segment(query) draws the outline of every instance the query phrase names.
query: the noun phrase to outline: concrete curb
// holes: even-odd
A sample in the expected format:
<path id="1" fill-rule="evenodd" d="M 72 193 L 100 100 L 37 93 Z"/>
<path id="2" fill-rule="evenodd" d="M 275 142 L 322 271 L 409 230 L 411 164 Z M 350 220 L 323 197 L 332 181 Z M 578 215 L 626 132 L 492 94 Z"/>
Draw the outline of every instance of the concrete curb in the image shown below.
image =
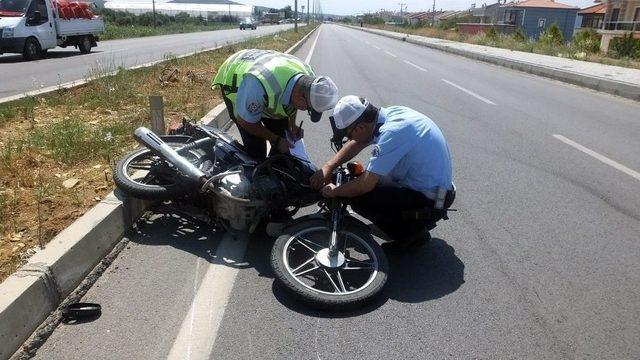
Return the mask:
<path id="1" fill-rule="evenodd" d="M 118 191 L 114 191 L 90 210 L 51 240 L 45 249 L 35 254 L 26 264 L 0 284 L 0 351 L 0 359 L 8 359 L 40 325 L 116 245 L 131 226 L 154 202 L 131 198 L 121 195 Z M 214 108 L 199 121 L 222 128 L 228 128 L 230 123 L 226 106 L 222 103 Z M 315 29 L 287 50 L 287 54 L 298 50 L 315 31 Z"/>
<path id="2" fill-rule="evenodd" d="M 421 39 L 421 36 L 398 33 L 393 33 L 379 30 L 343 25 L 354 29 L 371 33 L 442 51 L 493 64 L 536 75 L 553 79 L 607 93 L 635 100 L 640 101 L 640 86 L 634 84 L 616 81 L 604 78 L 586 75 L 557 68 L 553 68 L 532 63 L 515 60 L 497 56 L 485 54 L 453 48 L 444 44 L 434 44 Z"/>

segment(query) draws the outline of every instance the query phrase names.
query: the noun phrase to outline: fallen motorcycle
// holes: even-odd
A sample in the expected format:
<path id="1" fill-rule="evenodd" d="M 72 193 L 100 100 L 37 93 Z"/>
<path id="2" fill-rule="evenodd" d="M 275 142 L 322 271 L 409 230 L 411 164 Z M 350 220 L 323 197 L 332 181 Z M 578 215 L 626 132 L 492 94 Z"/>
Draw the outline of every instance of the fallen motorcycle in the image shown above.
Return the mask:
<path id="1" fill-rule="evenodd" d="M 221 130 L 204 125 L 184 122 L 174 135 L 159 136 L 143 126 L 135 130 L 134 138 L 145 147 L 125 155 L 114 167 L 113 177 L 118 188 L 134 197 L 146 199 L 185 201 L 205 207 L 213 221 L 228 230 L 254 232 L 260 223 L 268 221 L 273 214 L 286 214 L 289 219 L 301 208 L 318 204 L 318 211 L 314 214 L 300 217 L 289 221 L 273 245 L 271 257 L 271 264 L 277 280 L 300 299 L 316 307 L 337 310 L 352 308 L 374 298 L 383 288 L 387 280 L 388 262 L 380 247 L 373 238 L 369 227 L 348 213 L 346 204 L 340 199 L 325 199 L 309 186 L 309 179 L 316 169 L 307 159 L 281 154 L 270 156 L 265 160 L 257 161 L 249 156 L 240 144 Z M 362 170 L 361 164 L 351 163 L 337 169 L 334 174 L 335 183 L 339 185 L 355 178 Z"/>

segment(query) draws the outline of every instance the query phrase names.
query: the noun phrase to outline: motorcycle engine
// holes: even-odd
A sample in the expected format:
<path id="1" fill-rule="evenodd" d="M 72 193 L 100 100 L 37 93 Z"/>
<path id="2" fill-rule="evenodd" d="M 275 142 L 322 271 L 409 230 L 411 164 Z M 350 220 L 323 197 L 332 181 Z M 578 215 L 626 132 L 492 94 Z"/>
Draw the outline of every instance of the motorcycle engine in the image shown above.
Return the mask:
<path id="1" fill-rule="evenodd" d="M 220 218 L 225 220 L 225 224 L 231 228 L 243 231 L 252 231 L 257 224 L 263 211 L 264 206 L 264 202 L 253 198 L 251 192 L 251 183 L 245 175 L 241 173 L 226 176 L 217 184 L 211 204 L 211 208 L 216 217 Z"/>
<path id="2" fill-rule="evenodd" d="M 273 208 L 278 207 L 285 202 L 285 193 L 286 191 L 285 186 L 276 175 L 262 175 L 254 178 L 252 186 L 253 195 L 258 198 L 266 202 L 268 207 Z"/>
<path id="3" fill-rule="evenodd" d="M 248 179 L 242 174 L 234 174 L 224 177 L 220 182 L 220 187 L 228 191 L 232 196 L 245 199 L 249 198 L 250 194 L 250 183 Z"/>

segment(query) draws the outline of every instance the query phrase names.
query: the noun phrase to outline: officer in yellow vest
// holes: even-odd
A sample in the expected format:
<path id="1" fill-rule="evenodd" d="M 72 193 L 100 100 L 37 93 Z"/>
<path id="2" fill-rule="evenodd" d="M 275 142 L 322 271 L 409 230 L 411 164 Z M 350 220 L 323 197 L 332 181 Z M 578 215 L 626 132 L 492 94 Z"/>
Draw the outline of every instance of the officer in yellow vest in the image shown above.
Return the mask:
<path id="1" fill-rule="evenodd" d="M 244 145 L 248 153 L 256 159 L 266 158 L 266 141 L 270 142 L 273 149 L 286 154 L 292 145 L 285 136 L 287 129 L 293 137 L 302 138 L 303 134 L 302 129 L 295 124 L 296 110 L 307 110 L 313 122 L 319 121 L 323 112 L 334 107 L 338 99 L 338 89 L 329 77 L 316 77 L 311 68 L 294 56 L 274 51 L 255 49 L 244 49 L 230 56 L 220 67 L 212 83 L 212 89 L 219 84 L 223 97 L 231 118 L 237 124 Z"/>

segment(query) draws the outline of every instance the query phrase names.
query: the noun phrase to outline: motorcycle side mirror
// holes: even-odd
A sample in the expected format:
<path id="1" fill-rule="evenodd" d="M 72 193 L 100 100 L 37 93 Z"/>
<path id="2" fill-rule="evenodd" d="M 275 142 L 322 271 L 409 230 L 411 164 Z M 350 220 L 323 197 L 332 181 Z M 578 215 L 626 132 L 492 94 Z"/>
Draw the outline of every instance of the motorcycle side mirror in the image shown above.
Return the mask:
<path id="1" fill-rule="evenodd" d="M 355 176 L 359 176 L 363 174 L 364 172 L 364 168 L 362 163 L 358 161 L 352 161 L 347 164 L 347 169 L 351 175 Z"/>

